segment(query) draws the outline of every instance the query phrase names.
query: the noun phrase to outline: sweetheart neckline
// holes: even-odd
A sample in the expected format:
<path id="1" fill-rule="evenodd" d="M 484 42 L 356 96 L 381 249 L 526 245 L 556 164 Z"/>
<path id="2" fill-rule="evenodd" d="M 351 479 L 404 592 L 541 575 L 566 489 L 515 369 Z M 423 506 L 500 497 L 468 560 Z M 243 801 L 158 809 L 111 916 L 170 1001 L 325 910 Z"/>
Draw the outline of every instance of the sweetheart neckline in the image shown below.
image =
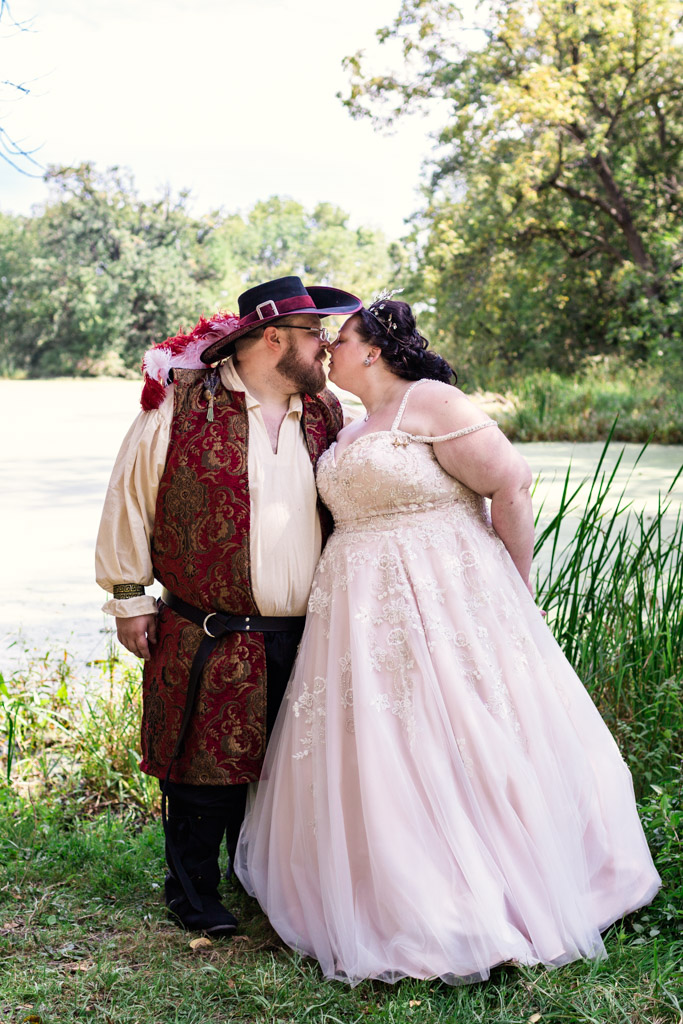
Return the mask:
<path id="1" fill-rule="evenodd" d="M 339 456 L 340 461 L 349 449 L 362 440 L 376 436 L 386 434 L 401 434 L 410 437 L 408 433 L 396 428 L 373 431 L 356 438 L 344 447 Z M 339 443 L 335 440 L 330 447 L 332 451 L 332 457 L 333 467 L 337 469 L 338 465 L 336 450 Z"/>

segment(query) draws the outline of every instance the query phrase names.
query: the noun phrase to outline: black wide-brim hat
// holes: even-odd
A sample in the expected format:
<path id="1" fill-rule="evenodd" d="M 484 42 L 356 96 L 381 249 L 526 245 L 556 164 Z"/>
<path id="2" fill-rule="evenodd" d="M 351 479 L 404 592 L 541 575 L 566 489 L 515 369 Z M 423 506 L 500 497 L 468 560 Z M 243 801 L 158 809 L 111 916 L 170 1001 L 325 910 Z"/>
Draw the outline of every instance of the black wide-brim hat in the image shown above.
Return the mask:
<path id="1" fill-rule="evenodd" d="M 319 286 L 304 287 L 298 276 L 288 276 L 255 286 L 238 296 L 239 320 L 234 329 L 206 349 L 201 355 L 202 362 L 209 364 L 230 355 L 234 350 L 234 342 L 242 336 L 281 317 L 304 313 L 322 317 L 330 315 L 347 315 L 357 312 L 362 306 L 362 301 L 350 293 L 333 287 Z"/>

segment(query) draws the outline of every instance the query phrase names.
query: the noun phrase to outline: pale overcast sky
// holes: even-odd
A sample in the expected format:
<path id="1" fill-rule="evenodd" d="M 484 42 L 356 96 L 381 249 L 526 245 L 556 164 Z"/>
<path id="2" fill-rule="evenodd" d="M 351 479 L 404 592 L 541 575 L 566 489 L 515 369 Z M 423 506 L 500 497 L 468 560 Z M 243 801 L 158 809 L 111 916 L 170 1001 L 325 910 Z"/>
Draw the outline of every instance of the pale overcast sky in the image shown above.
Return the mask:
<path id="1" fill-rule="evenodd" d="M 175 191 L 189 187 L 197 214 L 218 207 L 241 211 L 274 194 L 290 196 L 310 208 L 319 201 L 329 201 L 349 211 L 353 223 L 380 227 L 392 238 L 404 231 L 404 221 L 419 205 L 420 166 L 431 145 L 424 119 L 404 119 L 393 137 L 377 132 L 367 121 L 353 121 L 334 94 L 347 90 L 347 77 L 341 66 L 342 57 L 363 48 L 374 55 L 373 70 L 384 68 L 387 58 L 375 40 L 374 31 L 396 17 L 400 0 L 131 0 L 10 0 L 14 20 L 31 20 L 31 32 L 16 33 L 6 16 L 0 24 L 1 78 L 26 83 L 32 91 L 26 98 L 1 90 L 0 123 L 27 147 L 39 147 L 35 157 L 43 164 L 72 164 L 92 160 L 100 169 L 116 164 L 131 168 L 142 197 L 153 198 L 166 183 Z M 0 160 L 0 210 L 26 213 L 46 196 L 45 185 L 22 176 Z"/>

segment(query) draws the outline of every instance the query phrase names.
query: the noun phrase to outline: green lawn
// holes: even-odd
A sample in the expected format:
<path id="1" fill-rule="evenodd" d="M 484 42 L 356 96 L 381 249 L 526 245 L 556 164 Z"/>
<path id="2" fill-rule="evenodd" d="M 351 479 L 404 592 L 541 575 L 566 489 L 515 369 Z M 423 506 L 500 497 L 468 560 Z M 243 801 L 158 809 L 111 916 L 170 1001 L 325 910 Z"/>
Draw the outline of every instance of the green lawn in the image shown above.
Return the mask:
<path id="1" fill-rule="evenodd" d="M 354 989 L 323 979 L 316 963 L 283 948 L 256 904 L 231 882 L 226 901 L 241 914 L 240 936 L 194 950 L 189 943 L 196 937 L 182 932 L 165 919 L 162 903 L 163 851 L 160 824 L 141 825 L 136 817 L 116 818 L 101 814 L 91 820 L 71 819 L 66 811 L 46 815 L 22 805 L 5 805 L 0 835 L 0 1020 L 7 1024 L 39 1020 L 45 1023 L 92 1021 L 110 1024 L 203 1024 L 207 1022 L 355 1022 L 366 1021 L 503 1022 L 513 1024 L 587 1021 L 603 1024 L 679 1024 L 683 1007 L 683 941 L 665 924 L 667 896 L 660 896 L 648 911 L 612 928 L 606 938 L 609 959 L 595 963 L 582 962 L 554 971 L 506 966 L 496 969 L 487 983 L 455 988 L 436 982 L 405 980 L 394 986 L 367 981 Z"/>

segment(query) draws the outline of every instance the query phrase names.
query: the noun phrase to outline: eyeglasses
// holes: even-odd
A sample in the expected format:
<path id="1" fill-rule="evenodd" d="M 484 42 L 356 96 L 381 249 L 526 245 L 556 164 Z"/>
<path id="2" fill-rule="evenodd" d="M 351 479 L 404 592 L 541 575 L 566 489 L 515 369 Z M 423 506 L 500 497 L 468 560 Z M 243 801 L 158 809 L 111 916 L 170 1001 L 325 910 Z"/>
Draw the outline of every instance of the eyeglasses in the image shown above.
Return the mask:
<path id="1" fill-rule="evenodd" d="M 308 332 L 309 333 L 315 334 L 322 343 L 327 344 L 332 340 L 332 336 L 330 332 L 326 327 L 318 328 L 308 327 L 301 325 L 275 325 L 285 329 L 294 329 Z"/>

